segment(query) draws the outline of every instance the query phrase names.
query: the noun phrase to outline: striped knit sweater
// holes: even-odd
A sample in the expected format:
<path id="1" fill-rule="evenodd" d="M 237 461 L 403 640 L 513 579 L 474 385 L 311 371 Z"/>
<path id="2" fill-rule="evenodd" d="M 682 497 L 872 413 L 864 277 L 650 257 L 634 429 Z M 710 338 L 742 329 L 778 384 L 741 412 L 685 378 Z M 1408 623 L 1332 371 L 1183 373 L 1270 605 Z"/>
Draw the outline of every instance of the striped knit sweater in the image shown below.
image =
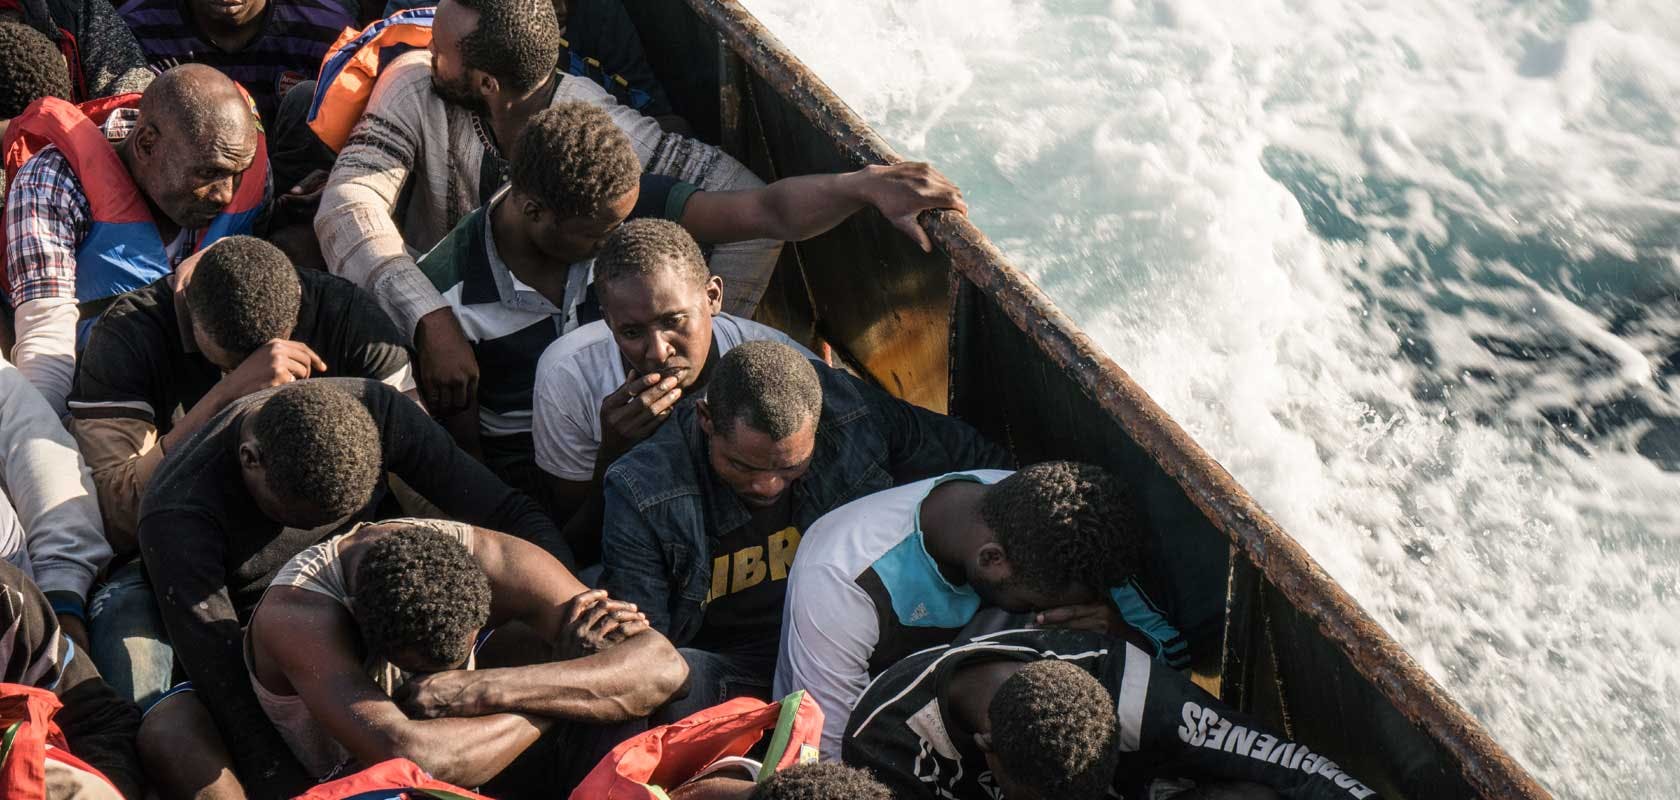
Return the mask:
<path id="1" fill-rule="evenodd" d="M 119 4 L 118 13 L 133 31 L 153 68 L 159 71 L 184 63 L 201 63 L 214 67 L 245 87 L 254 100 L 265 123 L 272 126 L 277 105 L 286 90 L 300 82 L 314 79 L 326 52 L 343 29 L 357 25 L 353 9 L 336 0 L 269 0 L 262 17 L 262 32 L 247 46 L 233 53 L 215 47 L 198 32 L 180 0 L 128 0 Z"/>

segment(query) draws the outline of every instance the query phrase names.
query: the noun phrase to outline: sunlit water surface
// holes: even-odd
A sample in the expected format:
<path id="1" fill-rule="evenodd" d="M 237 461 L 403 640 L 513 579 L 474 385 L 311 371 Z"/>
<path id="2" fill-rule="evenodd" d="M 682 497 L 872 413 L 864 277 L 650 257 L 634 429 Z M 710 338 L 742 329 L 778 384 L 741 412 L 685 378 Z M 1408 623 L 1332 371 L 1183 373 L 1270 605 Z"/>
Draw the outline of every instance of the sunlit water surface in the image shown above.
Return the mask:
<path id="1" fill-rule="evenodd" d="M 1054 0 L 747 0 L 751 9 L 906 156 L 934 161 L 964 187 L 975 221 L 1260 500 L 1359 601 L 1561 798 L 1680 797 L 1680 270 L 1680 4 L 1669 2 L 1454 0 Z"/>

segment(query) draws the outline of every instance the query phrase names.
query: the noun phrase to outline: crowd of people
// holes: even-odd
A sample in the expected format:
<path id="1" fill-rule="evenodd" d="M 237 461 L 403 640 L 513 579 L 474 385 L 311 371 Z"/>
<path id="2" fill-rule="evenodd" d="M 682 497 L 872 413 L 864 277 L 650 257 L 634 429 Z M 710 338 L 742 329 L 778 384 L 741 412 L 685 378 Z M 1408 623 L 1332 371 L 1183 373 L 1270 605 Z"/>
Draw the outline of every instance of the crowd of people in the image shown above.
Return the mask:
<path id="1" fill-rule="evenodd" d="M 1147 525 L 1125 480 L 1095 465 L 1064 461 L 1024 464 L 964 422 L 908 404 L 753 317 L 785 242 L 812 238 L 871 208 L 927 250 L 920 211 L 966 208 L 958 189 L 930 166 L 910 163 L 764 182 L 676 115 L 619 0 L 391 0 L 0 0 L 0 124 L 4 137 L 3 269 L 0 273 L 0 730 L 14 695 L 56 713 L 28 718 L 48 742 L 48 797 L 335 799 L 403 780 L 496 798 L 605 797 L 603 781 L 625 780 L 660 797 L 814 800 L 897 798 L 1369 798 L 1375 793 L 1330 760 L 1208 695 L 1186 675 L 1191 644 L 1143 590 Z"/>

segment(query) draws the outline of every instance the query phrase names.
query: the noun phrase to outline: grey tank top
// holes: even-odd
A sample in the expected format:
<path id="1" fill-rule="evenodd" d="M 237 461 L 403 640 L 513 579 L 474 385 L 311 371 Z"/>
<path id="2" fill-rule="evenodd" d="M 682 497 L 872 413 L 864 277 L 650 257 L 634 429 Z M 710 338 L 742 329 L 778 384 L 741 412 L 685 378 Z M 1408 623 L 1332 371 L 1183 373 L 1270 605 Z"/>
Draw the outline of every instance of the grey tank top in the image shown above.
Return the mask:
<path id="1" fill-rule="evenodd" d="M 281 695 L 270 690 L 259 681 L 252 663 L 252 646 L 247 629 L 244 654 L 251 685 L 265 714 L 306 770 L 319 780 L 348 773 L 355 764 L 350 752 L 316 722 L 300 695 Z M 369 525 L 405 524 L 428 528 L 456 538 L 472 554 L 475 540 L 471 526 L 453 521 L 405 518 L 357 525 L 349 531 L 304 550 L 283 566 L 269 586 L 299 588 L 331 597 L 349 612 L 353 612 L 353 602 L 339 549 L 344 538 Z M 384 659 L 371 658 L 364 666 L 381 690 L 390 695 L 400 686 L 405 675 Z M 467 670 L 474 667 L 473 659 L 468 659 Z"/>

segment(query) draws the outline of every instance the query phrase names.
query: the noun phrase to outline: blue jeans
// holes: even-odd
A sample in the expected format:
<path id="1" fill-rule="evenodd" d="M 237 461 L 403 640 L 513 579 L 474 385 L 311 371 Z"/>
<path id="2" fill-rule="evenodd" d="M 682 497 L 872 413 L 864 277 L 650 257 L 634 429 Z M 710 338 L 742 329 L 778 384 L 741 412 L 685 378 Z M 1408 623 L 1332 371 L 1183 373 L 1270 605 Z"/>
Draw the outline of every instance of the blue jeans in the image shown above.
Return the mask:
<path id="1" fill-rule="evenodd" d="M 767 658 L 740 654 L 714 652 L 684 647 L 678 651 L 687 663 L 689 671 L 689 692 L 686 697 L 672 701 L 654 712 L 650 722 L 655 726 L 673 723 L 690 715 L 738 697 L 747 696 L 769 700 L 775 668 L 774 654 Z"/>
<path id="2" fill-rule="evenodd" d="M 173 653 L 155 598 L 140 561 L 136 560 L 117 569 L 93 595 L 89 610 L 88 625 L 92 658 L 104 680 L 120 695 L 136 703 L 143 709 L 150 708 L 172 685 Z"/>

